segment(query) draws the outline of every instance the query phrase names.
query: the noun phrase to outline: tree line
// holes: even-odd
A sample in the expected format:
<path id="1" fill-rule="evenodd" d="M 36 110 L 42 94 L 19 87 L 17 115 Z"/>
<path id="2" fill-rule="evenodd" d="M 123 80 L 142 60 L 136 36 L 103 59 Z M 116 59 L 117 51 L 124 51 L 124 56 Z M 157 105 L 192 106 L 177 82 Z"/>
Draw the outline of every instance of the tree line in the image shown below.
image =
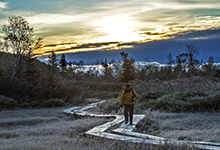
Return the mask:
<path id="1" fill-rule="evenodd" d="M 80 80 L 94 80 L 94 79 L 98 80 L 111 81 L 128 82 L 135 79 L 144 80 L 170 80 L 178 78 L 190 77 L 195 76 L 206 76 L 214 79 L 219 80 L 219 67 L 214 65 L 214 58 L 210 56 L 206 63 L 198 59 L 199 54 L 199 50 L 194 45 L 190 44 L 186 44 L 186 48 L 185 52 L 181 53 L 182 54 L 177 55 L 175 59 L 172 57 L 172 53 L 167 55 L 167 65 L 163 66 L 157 66 L 149 63 L 148 65 L 142 67 L 137 63 L 135 63 L 135 59 L 128 54 L 124 52 L 125 51 L 120 52 L 121 58 L 119 61 L 111 60 L 109 63 L 106 58 L 101 60 L 97 59 L 95 63 L 97 65 L 102 65 L 105 70 L 101 71 L 95 68 L 91 68 L 87 72 L 79 71 L 79 65 L 68 65 L 68 64 L 65 58 L 65 54 L 62 54 L 59 63 L 61 71 L 64 76 L 68 78 L 71 76 L 76 78 Z M 49 59 L 48 64 L 53 65 Z M 50 57 L 55 55 L 53 51 Z M 84 64 L 82 62 L 81 66 Z"/>

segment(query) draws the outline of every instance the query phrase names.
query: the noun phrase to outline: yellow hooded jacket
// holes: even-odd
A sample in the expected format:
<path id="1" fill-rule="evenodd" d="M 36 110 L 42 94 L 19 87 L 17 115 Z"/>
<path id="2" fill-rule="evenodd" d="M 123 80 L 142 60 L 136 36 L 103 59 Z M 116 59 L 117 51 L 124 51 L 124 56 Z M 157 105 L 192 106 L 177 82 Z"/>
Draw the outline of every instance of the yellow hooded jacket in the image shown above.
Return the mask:
<path id="1" fill-rule="evenodd" d="M 123 104 L 127 105 L 131 105 L 135 103 L 130 100 L 132 100 L 132 96 L 134 101 L 138 98 L 138 96 L 135 90 L 131 89 L 129 93 L 128 91 L 126 94 L 125 89 L 122 93 L 121 98 L 120 105 L 125 105 Z"/>

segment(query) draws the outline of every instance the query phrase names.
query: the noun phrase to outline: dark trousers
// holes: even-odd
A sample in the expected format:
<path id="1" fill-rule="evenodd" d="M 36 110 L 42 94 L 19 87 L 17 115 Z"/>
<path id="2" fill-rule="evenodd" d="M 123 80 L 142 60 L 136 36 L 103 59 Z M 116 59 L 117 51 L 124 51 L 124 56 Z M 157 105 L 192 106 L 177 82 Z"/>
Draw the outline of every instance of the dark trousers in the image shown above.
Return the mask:
<path id="1" fill-rule="evenodd" d="M 129 122 L 128 121 L 128 111 L 129 113 L 130 119 L 130 123 L 132 123 L 133 119 L 134 105 L 134 104 L 130 105 L 124 105 L 124 111 L 125 123 Z"/>

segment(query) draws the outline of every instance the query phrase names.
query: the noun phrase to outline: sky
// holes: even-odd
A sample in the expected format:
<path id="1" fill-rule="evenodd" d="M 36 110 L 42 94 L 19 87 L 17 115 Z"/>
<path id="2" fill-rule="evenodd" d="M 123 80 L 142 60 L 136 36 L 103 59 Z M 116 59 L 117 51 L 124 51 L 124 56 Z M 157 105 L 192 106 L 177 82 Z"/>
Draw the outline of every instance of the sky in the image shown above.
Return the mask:
<path id="1" fill-rule="evenodd" d="M 214 0 L 151 0 L 61 0 L 0 0 L 0 27 L 7 22 L 7 18 L 12 15 L 21 16 L 27 20 L 34 29 L 35 36 L 44 38 L 44 47 L 34 52 L 38 56 L 46 55 L 43 58 L 50 54 L 52 48 L 58 54 L 67 53 L 71 59 L 91 59 L 91 61 L 100 57 L 116 57 L 121 50 L 127 51 L 141 60 L 144 57 L 150 57 L 154 60 L 163 62 L 167 53 L 171 52 L 175 54 L 180 51 L 179 49 L 183 50 L 186 42 L 198 44 L 197 46 L 205 53 L 209 51 L 211 56 L 213 53 L 220 62 L 219 56 L 216 54 L 220 47 L 218 43 L 213 41 L 219 41 L 220 17 L 220 0 Z M 4 36 L 0 28 L 0 39 Z M 212 51 L 205 49 L 212 47 Z"/>

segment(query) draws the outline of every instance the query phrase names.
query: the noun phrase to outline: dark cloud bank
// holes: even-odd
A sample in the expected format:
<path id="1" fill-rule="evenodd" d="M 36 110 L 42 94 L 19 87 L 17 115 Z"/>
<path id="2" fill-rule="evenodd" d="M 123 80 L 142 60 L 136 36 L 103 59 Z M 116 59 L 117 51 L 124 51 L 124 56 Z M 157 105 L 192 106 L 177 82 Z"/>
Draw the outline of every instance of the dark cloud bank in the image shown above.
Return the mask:
<path id="1" fill-rule="evenodd" d="M 185 46 L 187 43 L 192 44 L 197 47 L 200 53 L 199 58 L 200 59 L 204 59 L 202 60 L 207 61 L 210 56 L 214 57 L 215 62 L 220 62 L 220 29 L 214 29 L 216 30 L 196 31 L 190 33 L 178 35 L 174 38 L 168 40 L 154 41 L 146 43 L 138 43 L 134 44 L 134 48 L 129 49 L 115 50 L 108 50 L 85 52 L 71 53 L 67 53 L 66 55 L 67 61 L 76 61 L 83 60 L 85 64 L 93 64 L 95 63 L 97 59 L 106 58 L 107 58 L 109 62 L 113 57 L 116 61 L 121 58 L 120 57 L 120 51 L 124 51 L 130 55 L 130 56 L 134 57 L 136 61 L 141 61 L 146 60 L 146 58 L 151 61 L 156 61 L 162 63 L 167 63 L 167 56 L 170 52 L 174 58 L 175 57 L 179 54 L 185 51 Z M 49 56 L 44 56 L 38 59 L 40 59 L 41 60 L 48 57 Z M 60 57 L 60 55 L 57 56 Z"/>

